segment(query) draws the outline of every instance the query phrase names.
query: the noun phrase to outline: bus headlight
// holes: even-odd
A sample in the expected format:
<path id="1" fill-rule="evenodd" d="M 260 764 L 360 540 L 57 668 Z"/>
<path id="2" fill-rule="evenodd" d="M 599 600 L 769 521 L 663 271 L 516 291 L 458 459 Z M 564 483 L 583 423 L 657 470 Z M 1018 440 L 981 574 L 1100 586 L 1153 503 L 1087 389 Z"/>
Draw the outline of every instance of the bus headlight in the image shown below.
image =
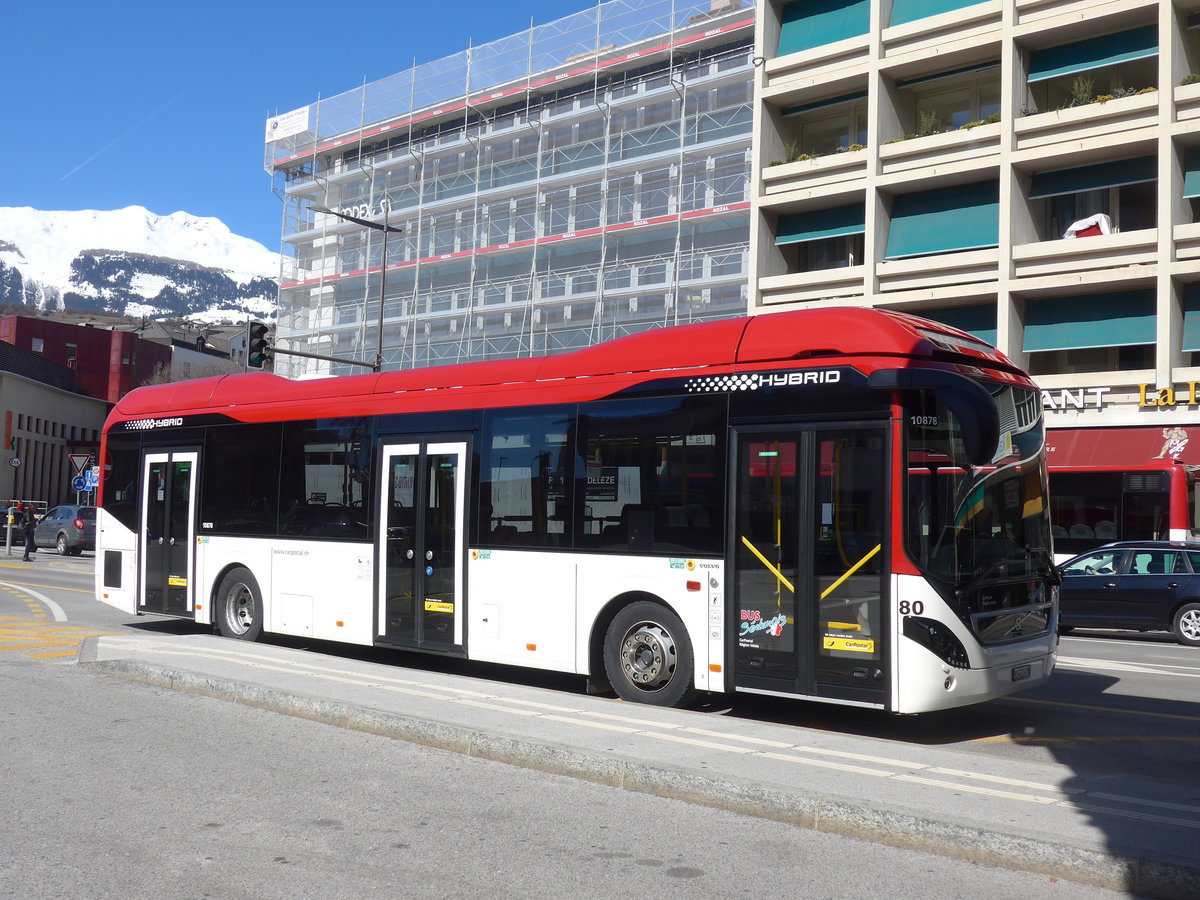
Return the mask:
<path id="1" fill-rule="evenodd" d="M 950 666 L 961 669 L 970 669 L 970 664 L 965 647 L 953 633 L 941 623 L 931 619 L 917 616 L 906 616 L 903 621 L 903 634 L 927 649 Z"/>

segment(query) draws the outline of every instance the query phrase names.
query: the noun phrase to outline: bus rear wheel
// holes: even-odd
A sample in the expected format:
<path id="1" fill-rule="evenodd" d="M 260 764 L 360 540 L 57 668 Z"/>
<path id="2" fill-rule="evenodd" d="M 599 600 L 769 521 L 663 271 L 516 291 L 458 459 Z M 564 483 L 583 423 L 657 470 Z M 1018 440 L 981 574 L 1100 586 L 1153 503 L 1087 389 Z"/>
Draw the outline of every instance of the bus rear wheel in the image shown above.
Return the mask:
<path id="1" fill-rule="evenodd" d="M 225 637 L 248 641 L 256 641 L 262 634 L 263 609 L 260 590 L 256 580 L 250 571 L 242 566 L 229 571 L 220 582 L 216 597 L 216 623 L 220 634 Z"/>
<path id="2" fill-rule="evenodd" d="M 662 605 L 647 601 L 638 601 L 622 609 L 607 628 L 604 646 L 604 660 L 607 677 L 615 692 L 624 700 L 659 706 L 678 706 L 693 694 L 693 651 L 683 623 L 675 614 Z"/>

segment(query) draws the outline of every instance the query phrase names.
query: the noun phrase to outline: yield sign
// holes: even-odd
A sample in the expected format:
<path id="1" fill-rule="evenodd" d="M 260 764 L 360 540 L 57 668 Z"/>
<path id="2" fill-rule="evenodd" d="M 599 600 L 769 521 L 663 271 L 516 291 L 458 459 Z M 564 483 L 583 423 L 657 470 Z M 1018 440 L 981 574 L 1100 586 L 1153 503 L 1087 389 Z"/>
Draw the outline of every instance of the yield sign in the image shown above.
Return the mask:
<path id="1" fill-rule="evenodd" d="M 76 475 L 81 475 L 91 459 L 91 454 L 69 454 L 69 458 Z"/>

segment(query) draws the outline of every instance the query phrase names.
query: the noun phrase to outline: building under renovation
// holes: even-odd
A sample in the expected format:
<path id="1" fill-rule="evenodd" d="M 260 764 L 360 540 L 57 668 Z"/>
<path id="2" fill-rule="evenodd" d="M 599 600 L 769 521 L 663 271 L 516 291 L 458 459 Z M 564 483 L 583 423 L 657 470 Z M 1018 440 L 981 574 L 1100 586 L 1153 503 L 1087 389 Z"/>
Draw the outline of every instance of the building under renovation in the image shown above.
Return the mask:
<path id="1" fill-rule="evenodd" d="M 645 329 L 743 314 L 747 306 L 750 153 L 754 8 L 743 0 L 610 0 L 565 18 L 409 70 L 268 120 L 266 163 L 283 203 L 283 272 L 276 340 L 278 348 L 371 364 L 379 353 L 383 370 L 557 352 Z M 275 371 L 294 378 L 353 373 L 358 367 L 305 356 L 279 355 Z"/>

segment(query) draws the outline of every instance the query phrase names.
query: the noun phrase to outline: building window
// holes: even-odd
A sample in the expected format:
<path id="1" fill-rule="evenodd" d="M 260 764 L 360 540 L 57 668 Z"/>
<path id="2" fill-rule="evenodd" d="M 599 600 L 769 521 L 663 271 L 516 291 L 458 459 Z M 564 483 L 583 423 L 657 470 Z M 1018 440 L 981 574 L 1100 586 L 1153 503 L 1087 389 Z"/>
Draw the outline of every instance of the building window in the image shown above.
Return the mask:
<path id="1" fill-rule="evenodd" d="M 982 306 L 966 306 L 934 310 L 928 309 L 911 310 L 914 314 L 956 328 L 974 335 L 983 341 L 994 346 L 996 342 L 997 330 L 997 312 L 994 303 Z"/>
<path id="2" fill-rule="evenodd" d="M 1155 361 L 1155 293 L 1152 289 L 1032 300 L 1026 304 L 1023 350 L 1029 354 L 1027 368 L 1032 375 L 1063 374 L 1104 371 L 1127 371 L 1153 368 Z"/>
<path id="3" fill-rule="evenodd" d="M 1185 151 L 1183 171 L 1184 179 L 1182 196 L 1187 202 L 1193 222 L 1200 221 L 1200 147 L 1193 147 Z"/>
<path id="4" fill-rule="evenodd" d="M 853 147 L 858 148 L 866 145 L 868 139 L 866 91 L 835 97 L 798 107 L 785 109 L 781 113 L 780 137 L 783 143 L 781 158 L 770 160 L 771 164 L 787 163 L 810 157 L 845 151 Z"/>
<path id="5" fill-rule="evenodd" d="M 893 0 L 890 21 L 890 25 L 894 26 L 925 18 L 977 4 L 980 0 Z"/>
<path id="6" fill-rule="evenodd" d="M 848 38 L 867 34 L 870 26 L 870 5 L 868 0 L 799 0 L 783 6 L 777 55 L 782 56 L 792 53 L 801 52 Z"/>
<path id="7" fill-rule="evenodd" d="M 861 265 L 863 261 L 864 247 L 863 234 L 855 234 L 809 241 L 792 245 L 784 250 L 789 272 L 807 272 Z"/>
<path id="8" fill-rule="evenodd" d="M 906 136 L 925 136 L 999 120 L 1000 108 L 999 60 L 975 65 L 968 68 L 897 82 L 898 113 Z"/>
<path id="9" fill-rule="evenodd" d="M 31 339 L 31 350 L 35 353 L 42 353 L 44 350 L 44 339 L 39 337 L 35 337 Z"/>
<path id="10" fill-rule="evenodd" d="M 1096 101 L 1119 98 L 1157 87 L 1157 26 L 1148 25 L 1143 27 L 1032 51 L 1028 73 L 1030 105 L 1025 112 L 1041 112 L 1088 104 Z"/>
<path id="11" fill-rule="evenodd" d="M 1132 346 L 1087 348 L 1029 353 L 1026 371 L 1035 376 L 1113 371 L 1133 371 L 1154 368 L 1154 344 Z"/>
<path id="12" fill-rule="evenodd" d="M 864 248 L 864 207 L 861 202 L 845 206 L 781 215 L 776 225 L 775 242 L 780 248 L 789 272 L 805 272 L 858 265 L 863 262 Z"/>
<path id="13" fill-rule="evenodd" d="M 1031 179 L 1030 197 L 1042 240 L 1122 230 L 1131 231 L 1155 227 L 1157 210 L 1156 193 L 1157 159 L 1149 156 L 1036 174 Z M 1089 233 L 1080 230 L 1092 227 Z"/>
<path id="14" fill-rule="evenodd" d="M 986 181 L 918 193 L 897 195 L 893 200 L 885 258 L 892 259 L 993 247 L 997 246 L 999 237 L 999 181 Z"/>
<path id="15" fill-rule="evenodd" d="M 971 123 L 985 121 L 992 117 L 998 118 L 1000 109 L 1000 88 L 996 80 L 974 82 L 965 87 L 933 91 L 917 95 L 915 105 L 918 127 L 923 130 L 923 123 L 931 123 L 934 131 L 958 129 Z"/>

